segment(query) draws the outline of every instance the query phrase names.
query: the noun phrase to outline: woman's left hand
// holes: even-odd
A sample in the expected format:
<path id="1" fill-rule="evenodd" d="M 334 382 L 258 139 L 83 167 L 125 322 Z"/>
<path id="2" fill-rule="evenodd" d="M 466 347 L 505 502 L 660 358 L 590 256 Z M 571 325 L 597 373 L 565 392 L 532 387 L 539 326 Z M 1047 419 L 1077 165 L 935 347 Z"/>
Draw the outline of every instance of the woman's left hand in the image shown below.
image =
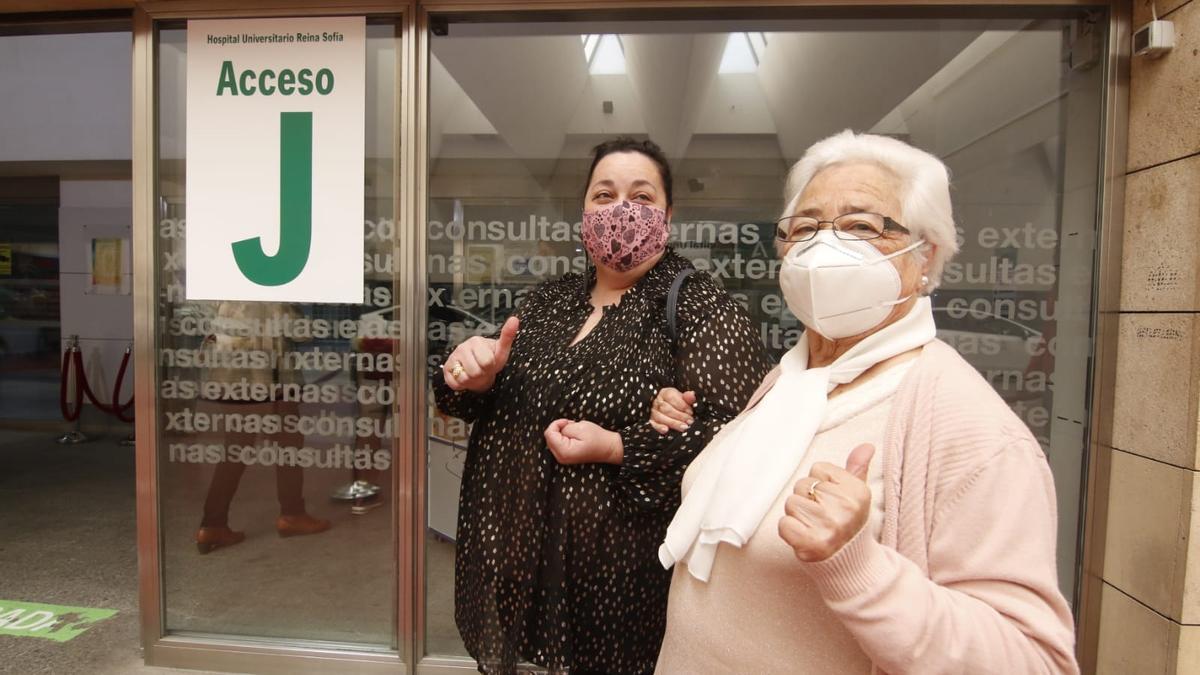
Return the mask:
<path id="1" fill-rule="evenodd" d="M 661 435 L 665 435 L 672 429 L 681 432 L 685 432 L 693 422 L 694 408 L 697 398 L 695 391 L 682 392 L 672 387 L 667 387 L 660 390 L 653 401 L 651 408 L 650 425 Z"/>
<path id="2" fill-rule="evenodd" d="M 796 483 L 793 494 L 787 497 L 785 504 L 785 516 L 780 519 L 778 526 L 779 535 L 793 550 L 797 558 L 803 562 L 818 562 L 828 559 L 836 553 L 860 531 L 867 521 L 871 505 L 871 491 L 866 482 L 869 464 L 875 450 L 869 443 L 855 448 L 848 457 L 845 469 L 823 462 L 813 465 L 809 475 Z"/>
<path id="3" fill-rule="evenodd" d="M 607 430 L 592 422 L 586 421 L 575 422 L 567 419 L 558 419 L 551 423 L 544 433 L 547 444 L 552 453 L 560 464 L 608 463 L 613 464 L 621 464 L 623 460 L 623 443 L 619 434 Z"/>

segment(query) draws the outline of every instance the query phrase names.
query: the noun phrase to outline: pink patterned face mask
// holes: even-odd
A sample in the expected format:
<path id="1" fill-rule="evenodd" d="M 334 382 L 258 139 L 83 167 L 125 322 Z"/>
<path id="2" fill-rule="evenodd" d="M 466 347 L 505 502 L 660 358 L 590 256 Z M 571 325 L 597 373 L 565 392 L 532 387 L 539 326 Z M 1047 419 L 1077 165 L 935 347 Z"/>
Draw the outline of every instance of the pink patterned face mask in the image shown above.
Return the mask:
<path id="1" fill-rule="evenodd" d="M 624 272 L 634 268 L 664 250 L 669 237 L 669 228 L 665 211 L 656 207 L 623 201 L 583 214 L 582 237 L 585 247 L 595 263 L 620 272 Z"/>

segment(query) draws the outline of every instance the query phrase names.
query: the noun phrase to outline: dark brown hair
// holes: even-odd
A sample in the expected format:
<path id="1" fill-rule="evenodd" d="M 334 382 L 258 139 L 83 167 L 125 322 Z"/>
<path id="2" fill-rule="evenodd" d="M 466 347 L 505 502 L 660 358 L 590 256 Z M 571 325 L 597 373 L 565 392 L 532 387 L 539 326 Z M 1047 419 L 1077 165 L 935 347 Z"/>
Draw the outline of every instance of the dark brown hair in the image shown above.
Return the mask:
<path id="1" fill-rule="evenodd" d="M 593 148 L 593 158 L 585 184 L 585 201 L 587 188 L 590 184 L 597 164 L 606 156 L 610 154 L 625 152 L 635 152 L 643 155 L 652 161 L 657 167 L 665 192 L 667 207 L 671 208 L 673 204 L 673 187 L 671 171 L 665 155 L 660 147 L 655 143 L 648 139 L 640 141 L 628 136 L 623 136 L 600 143 Z"/>

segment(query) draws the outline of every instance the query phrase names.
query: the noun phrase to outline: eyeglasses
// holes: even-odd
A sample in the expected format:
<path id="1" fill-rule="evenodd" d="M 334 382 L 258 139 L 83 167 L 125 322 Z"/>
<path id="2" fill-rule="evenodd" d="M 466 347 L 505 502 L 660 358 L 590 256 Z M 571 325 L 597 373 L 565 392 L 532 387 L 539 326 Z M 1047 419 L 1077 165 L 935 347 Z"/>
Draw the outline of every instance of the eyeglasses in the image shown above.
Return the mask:
<path id="1" fill-rule="evenodd" d="M 843 240 L 870 240 L 890 236 L 909 235 L 910 231 L 890 218 L 879 214 L 863 212 L 844 214 L 830 221 L 823 221 L 816 218 L 804 216 L 791 216 L 782 218 L 777 221 L 776 239 L 782 242 L 792 243 L 808 241 L 814 238 L 824 223 L 829 223 L 836 238 Z"/>

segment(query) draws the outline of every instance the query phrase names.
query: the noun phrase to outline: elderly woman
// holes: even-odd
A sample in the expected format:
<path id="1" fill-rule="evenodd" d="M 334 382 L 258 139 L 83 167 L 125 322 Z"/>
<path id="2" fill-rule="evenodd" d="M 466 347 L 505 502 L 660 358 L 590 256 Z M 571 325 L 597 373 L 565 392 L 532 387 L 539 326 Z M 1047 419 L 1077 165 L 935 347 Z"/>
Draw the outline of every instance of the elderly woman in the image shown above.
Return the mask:
<path id="1" fill-rule="evenodd" d="M 594 265 L 586 276 L 573 274 L 538 285 L 496 338 L 473 337 L 455 348 L 434 384 L 440 409 L 473 423 L 460 500 L 455 582 L 455 618 L 466 646 L 482 672 L 515 672 L 518 661 L 527 660 L 556 672 L 648 673 L 653 670 L 664 630 L 670 574 L 659 565 L 655 553 L 679 499 L 679 483 L 685 466 L 746 403 L 769 367 L 757 332 L 741 307 L 707 275 L 680 276 L 692 265 L 667 246 L 672 203 L 670 168 L 660 149 L 651 142 L 623 138 L 597 145 L 585 188 L 582 241 Z M 672 383 L 696 389 L 697 414 L 686 432 L 665 439 L 644 423 L 655 392 Z M 669 313 L 670 297 L 677 297 L 677 312 Z M 673 316 L 677 329 L 672 336 L 667 317 Z"/>
<path id="2" fill-rule="evenodd" d="M 1074 673 L 1072 615 L 1055 582 L 1055 492 L 1046 460 L 1033 436 L 982 378 L 950 347 L 936 339 L 929 297 L 956 245 L 946 167 L 934 157 L 896 140 L 846 131 L 813 145 L 788 175 L 786 209 L 778 224 L 782 289 L 789 307 L 808 329 L 764 382 L 745 412 L 723 429 L 685 473 L 682 501 L 659 552 L 664 567 L 674 565 L 667 630 L 657 669 L 660 673 Z M 689 411 L 677 391 L 663 391 L 652 417 L 656 424 L 670 426 Z"/>

